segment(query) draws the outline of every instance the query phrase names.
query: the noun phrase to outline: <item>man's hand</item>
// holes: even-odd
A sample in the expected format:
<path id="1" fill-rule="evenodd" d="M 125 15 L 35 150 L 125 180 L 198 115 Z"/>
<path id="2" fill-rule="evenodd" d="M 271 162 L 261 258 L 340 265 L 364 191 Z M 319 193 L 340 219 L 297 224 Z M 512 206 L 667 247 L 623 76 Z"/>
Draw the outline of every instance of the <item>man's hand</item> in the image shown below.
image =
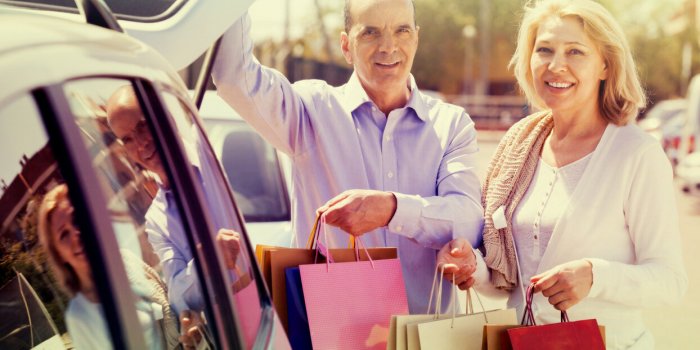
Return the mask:
<path id="1" fill-rule="evenodd" d="M 224 257 L 225 263 L 228 269 L 235 269 L 236 265 L 236 260 L 240 250 L 240 234 L 232 230 L 226 229 L 220 229 L 216 236 L 216 241 L 219 247 L 222 252 Z"/>
<path id="2" fill-rule="evenodd" d="M 377 228 L 387 226 L 396 211 L 397 203 L 393 193 L 373 190 L 349 190 L 342 193 L 329 201 L 321 207 L 317 209 L 317 214 L 325 214 L 325 219 L 327 224 L 338 227 L 354 236 L 360 236 Z"/>
<path id="3" fill-rule="evenodd" d="M 474 283 L 474 279 L 472 275 L 476 270 L 476 257 L 470 244 L 466 239 L 461 238 L 457 238 L 442 247 L 438 254 L 437 261 L 438 268 L 445 266 L 443 278 L 452 282 L 454 277 L 454 282 L 461 290 L 465 290 L 471 287 Z"/>
<path id="4" fill-rule="evenodd" d="M 543 296 L 547 297 L 551 305 L 563 312 L 578 303 L 588 295 L 592 286 L 593 281 L 592 266 L 590 262 L 582 259 L 573 261 L 559 265 L 549 270 L 531 278 L 531 282 L 535 284 L 535 292 L 542 292 Z"/>
<path id="5" fill-rule="evenodd" d="M 179 340 L 182 344 L 184 349 L 195 349 L 198 343 L 203 339 L 198 327 L 203 325 L 202 319 L 197 312 L 190 310 L 185 310 L 180 313 L 180 327 L 181 333 Z"/>

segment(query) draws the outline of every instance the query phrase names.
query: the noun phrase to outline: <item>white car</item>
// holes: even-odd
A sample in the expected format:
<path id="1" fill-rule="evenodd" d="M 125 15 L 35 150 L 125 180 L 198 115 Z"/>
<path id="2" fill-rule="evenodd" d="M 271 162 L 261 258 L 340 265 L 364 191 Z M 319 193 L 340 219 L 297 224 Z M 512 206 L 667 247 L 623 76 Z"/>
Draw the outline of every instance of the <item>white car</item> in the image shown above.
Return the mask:
<path id="1" fill-rule="evenodd" d="M 251 221 L 273 218 L 288 221 L 289 204 L 278 166 L 271 170 L 274 152 L 254 140 L 252 149 L 265 157 L 252 157 L 249 162 L 264 161 L 251 177 L 266 186 L 264 191 L 247 194 L 249 178 L 241 179 L 240 197 L 231 192 L 229 182 L 238 184 L 240 172 L 254 167 L 239 159 L 223 170 L 210 144 L 217 146 L 226 164 L 228 139 L 238 141 L 236 130 L 245 130 L 245 125 L 233 126 L 229 115 L 220 135 L 214 121 L 211 132 L 222 137 L 207 143 L 203 123 L 181 78 L 173 68 L 182 68 L 196 58 L 246 9 L 250 1 L 209 0 L 205 1 L 107 1 L 118 9 L 116 20 L 100 0 L 82 0 L 80 13 L 70 0 L 0 1 L 0 163 L 0 349 L 174 349 L 194 344 L 181 344 L 180 330 L 186 326 L 197 349 L 290 349 L 290 345 L 256 261 L 252 242 L 241 213 L 248 213 Z M 192 17 L 208 20 L 211 25 L 192 29 Z M 190 52 L 179 52 L 168 45 L 189 47 Z M 181 45 L 194 37 L 197 45 Z M 241 233 L 237 236 L 218 228 L 225 228 Z"/>
<path id="2" fill-rule="evenodd" d="M 680 179 L 682 191 L 687 194 L 700 196 L 700 152 L 692 152 L 680 161 L 676 168 L 676 176 Z"/>
<path id="3" fill-rule="evenodd" d="M 199 113 L 204 122 L 210 143 L 219 159 L 233 191 L 239 208 L 244 216 L 249 237 L 254 248 L 257 244 L 290 247 L 292 242 L 292 235 L 290 217 L 291 213 L 289 191 L 290 163 L 286 155 L 278 152 L 258 135 L 240 116 L 213 91 L 206 91 Z"/>

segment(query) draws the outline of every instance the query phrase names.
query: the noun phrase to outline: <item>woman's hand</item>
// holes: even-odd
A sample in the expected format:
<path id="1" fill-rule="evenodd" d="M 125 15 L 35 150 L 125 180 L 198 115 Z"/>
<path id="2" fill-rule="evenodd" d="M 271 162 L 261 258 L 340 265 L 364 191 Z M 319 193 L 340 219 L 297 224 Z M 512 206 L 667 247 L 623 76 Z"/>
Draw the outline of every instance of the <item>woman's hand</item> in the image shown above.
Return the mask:
<path id="1" fill-rule="evenodd" d="M 442 247 L 437 256 L 437 263 L 438 267 L 445 266 L 443 278 L 452 282 L 454 277 L 454 282 L 461 290 L 465 290 L 471 287 L 474 283 L 474 279 L 472 276 L 476 269 L 476 258 L 470 243 L 465 239 L 461 238 L 457 238 Z"/>
<path id="2" fill-rule="evenodd" d="M 547 297 L 550 304 L 560 311 L 565 311 L 578 303 L 588 295 L 591 289 L 593 281 L 592 265 L 588 260 L 581 259 L 562 264 L 531 278 L 531 282 L 535 284 L 535 292 L 542 292 L 543 296 Z"/>

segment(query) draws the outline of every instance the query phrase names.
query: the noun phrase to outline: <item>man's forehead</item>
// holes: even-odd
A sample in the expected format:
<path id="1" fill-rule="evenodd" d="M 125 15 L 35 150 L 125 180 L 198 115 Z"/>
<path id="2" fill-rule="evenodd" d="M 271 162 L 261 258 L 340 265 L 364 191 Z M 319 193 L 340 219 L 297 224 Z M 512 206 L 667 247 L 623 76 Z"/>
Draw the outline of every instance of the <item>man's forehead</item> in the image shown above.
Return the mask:
<path id="1" fill-rule="evenodd" d="M 391 18 L 395 22 L 407 22 L 405 23 L 393 23 L 397 25 L 406 24 L 413 24 L 415 17 L 413 4 L 411 0 L 351 0 L 349 3 L 349 10 L 355 22 L 369 22 L 363 24 L 376 26 L 384 23 Z"/>

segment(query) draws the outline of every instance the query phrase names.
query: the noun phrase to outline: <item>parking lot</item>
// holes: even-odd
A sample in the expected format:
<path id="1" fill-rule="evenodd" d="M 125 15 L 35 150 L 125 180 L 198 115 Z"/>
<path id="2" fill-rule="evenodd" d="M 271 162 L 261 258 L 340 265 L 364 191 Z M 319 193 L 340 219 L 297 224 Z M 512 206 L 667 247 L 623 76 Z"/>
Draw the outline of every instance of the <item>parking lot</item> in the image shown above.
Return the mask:
<path id="1" fill-rule="evenodd" d="M 697 251 L 697 247 L 700 247 L 700 197 L 692 197 L 685 195 L 680 191 L 680 187 L 676 184 L 676 196 L 680 219 L 685 265 L 689 281 L 689 287 L 685 298 L 681 304 L 676 306 L 651 308 L 644 312 L 644 317 L 656 340 L 656 348 L 661 350 L 670 349 L 696 349 L 700 348 L 700 294 L 700 285 L 696 282 L 700 281 L 700 255 Z M 497 146 L 503 132 L 479 131 L 479 139 L 480 153 L 478 157 L 479 173 L 482 180 L 485 176 L 489 161 Z M 505 300 L 486 300 L 482 298 L 486 309 L 505 307 Z M 464 307 L 465 292 L 460 292 L 461 306 Z"/>

